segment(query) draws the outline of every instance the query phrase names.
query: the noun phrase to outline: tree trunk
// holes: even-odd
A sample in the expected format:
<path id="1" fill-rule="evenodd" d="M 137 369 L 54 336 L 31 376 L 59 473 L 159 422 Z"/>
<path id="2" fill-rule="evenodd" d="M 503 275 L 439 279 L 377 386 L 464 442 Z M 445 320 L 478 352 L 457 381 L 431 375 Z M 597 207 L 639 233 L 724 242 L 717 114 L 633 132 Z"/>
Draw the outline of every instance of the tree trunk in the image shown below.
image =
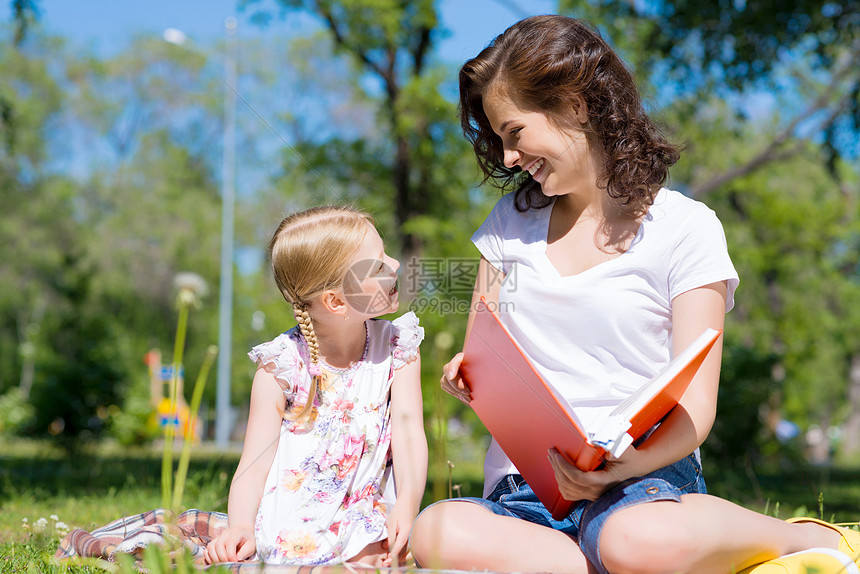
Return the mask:
<path id="1" fill-rule="evenodd" d="M 854 457 L 860 450 L 860 351 L 852 356 L 849 372 L 849 380 L 847 396 L 849 408 L 850 409 L 844 425 L 842 436 L 841 455 L 848 457 Z"/>
<path id="2" fill-rule="evenodd" d="M 35 376 L 36 358 L 36 345 L 34 340 L 40 329 L 47 305 L 42 301 L 38 300 L 31 315 L 23 312 L 19 316 L 18 324 L 19 336 L 19 345 L 22 363 L 21 374 L 19 388 L 21 395 L 25 400 L 29 397 Z"/>

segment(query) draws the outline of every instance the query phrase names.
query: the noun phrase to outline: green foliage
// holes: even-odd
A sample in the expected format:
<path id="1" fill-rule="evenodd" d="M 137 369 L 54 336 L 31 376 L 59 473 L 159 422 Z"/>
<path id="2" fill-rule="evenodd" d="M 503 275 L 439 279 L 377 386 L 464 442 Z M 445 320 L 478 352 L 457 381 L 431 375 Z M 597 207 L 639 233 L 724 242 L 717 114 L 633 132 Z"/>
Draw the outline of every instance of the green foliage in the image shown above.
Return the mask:
<path id="1" fill-rule="evenodd" d="M 76 254 L 77 224 L 60 214 L 72 212 L 73 190 L 65 178 L 44 173 L 44 166 L 48 158 L 47 127 L 60 113 L 61 90 L 57 79 L 50 75 L 44 56 L 45 51 L 62 48 L 60 42 L 52 41 L 15 50 L 6 42 L 0 42 L 0 75 L 6 79 L 0 86 L 0 100 L 8 105 L 10 123 L 5 121 L 0 126 L 8 145 L 0 145 L 0 201 L 4 205 L 5 215 L 0 222 L 0 235 L 4 256 L 0 262 L 0 342 L 0 393 L 16 383 L 22 384 L 28 363 L 34 355 L 39 355 L 39 328 L 44 309 L 59 297 L 51 287 L 58 269 L 66 257 Z M 33 93 L 40 93 L 40 98 L 29 97 Z"/>
<path id="2" fill-rule="evenodd" d="M 17 384 L 35 407 L 35 419 L 23 430 L 36 435 L 52 435 L 72 447 L 103 432 L 108 414 L 114 412 L 114 429 L 129 442 L 144 439 L 144 401 L 133 391 L 127 401 L 122 397 L 146 371 L 141 359 L 150 347 L 168 347 L 173 328 L 173 277 L 181 270 L 194 269 L 214 285 L 218 271 L 219 201 L 212 166 L 214 162 L 206 116 L 198 111 L 214 104 L 210 96 L 189 99 L 176 88 L 200 80 L 201 57 L 171 50 L 165 42 L 142 41 L 114 59 L 99 61 L 67 54 L 62 42 L 36 34 L 18 51 L 0 43 L 0 73 L 11 80 L 0 87 L 0 100 L 11 102 L 15 118 L 13 143 L 0 149 L 0 195 L 8 214 L 0 225 L 0 237 L 6 249 L 0 271 L 0 393 Z M 73 125 L 76 138 L 108 143 L 76 157 L 90 162 L 86 171 L 75 178 L 57 173 L 51 158 L 76 143 L 62 129 Z M 190 326 L 191 368 L 197 367 L 215 334 L 217 315 L 205 314 Z M 117 416 L 117 404 L 127 407 Z"/>
<path id="3" fill-rule="evenodd" d="M 16 387 L 0 396 L 0 437 L 10 437 L 14 436 L 22 429 L 31 424 L 34 414 L 34 408 Z"/>
<path id="4" fill-rule="evenodd" d="M 45 319 L 46 342 L 45 355 L 40 361 L 40 379 L 31 392 L 31 400 L 36 409 L 35 434 L 55 434 L 69 447 L 77 446 L 79 439 L 93 438 L 102 431 L 105 414 L 98 407 L 113 404 L 117 401 L 117 384 L 128 375 L 115 342 L 114 324 L 97 310 L 99 302 L 92 294 L 91 274 L 78 268 L 76 261 L 70 260 L 54 272 L 57 283 L 54 287 L 62 297 L 62 306 L 56 305 L 52 314 Z"/>
<path id="5" fill-rule="evenodd" d="M 140 446 L 147 443 L 158 436 L 158 428 L 153 422 L 154 411 L 151 402 L 149 381 L 142 377 L 135 377 L 123 397 L 121 406 L 113 405 L 108 408 L 108 423 L 110 436 L 117 440 L 119 444 L 127 446 Z"/>
<path id="6" fill-rule="evenodd" d="M 689 79 L 698 74 L 715 74 L 735 88 L 766 77 L 781 64 L 786 50 L 801 46 L 817 56 L 817 65 L 826 68 L 831 64 L 842 48 L 856 41 L 860 4 L 855 0 L 833 3 L 823 0 L 806 0 L 781 3 L 739 2 L 712 2 L 705 0 L 679 0 L 671 2 L 650 2 L 632 3 L 620 0 L 559 0 L 559 11 L 587 18 L 607 28 L 613 39 L 629 45 L 631 35 L 640 52 L 647 52 L 652 61 L 661 60 Z"/>
<path id="7" fill-rule="evenodd" d="M 838 405 L 844 401 L 850 356 L 857 351 L 848 335 L 858 327 L 846 321 L 851 305 L 849 299 L 843 299 L 840 292 L 856 284 L 857 277 L 843 274 L 833 257 L 835 247 L 841 244 L 846 230 L 843 198 L 820 168 L 801 159 L 791 165 L 773 169 L 765 169 L 713 196 L 712 204 L 719 209 L 725 225 L 734 260 L 746 285 L 737 310 L 741 323 L 747 327 L 741 340 L 748 346 L 776 353 L 785 377 L 781 390 L 786 416 L 801 424 L 828 422 L 838 413 Z"/>
<path id="8" fill-rule="evenodd" d="M 749 455 L 759 459 L 765 446 L 772 437 L 759 415 L 761 407 L 774 392 L 776 384 L 771 376 L 776 359 L 774 355 L 761 353 L 728 340 L 725 345 L 716 419 L 709 438 L 703 446 L 703 459 L 714 465 L 731 465 Z"/>
<path id="9" fill-rule="evenodd" d="M 13 17 L 15 23 L 14 46 L 20 46 L 27 36 L 28 30 L 38 18 L 39 14 L 38 2 L 35 0 L 11 0 L 11 5 Z"/>

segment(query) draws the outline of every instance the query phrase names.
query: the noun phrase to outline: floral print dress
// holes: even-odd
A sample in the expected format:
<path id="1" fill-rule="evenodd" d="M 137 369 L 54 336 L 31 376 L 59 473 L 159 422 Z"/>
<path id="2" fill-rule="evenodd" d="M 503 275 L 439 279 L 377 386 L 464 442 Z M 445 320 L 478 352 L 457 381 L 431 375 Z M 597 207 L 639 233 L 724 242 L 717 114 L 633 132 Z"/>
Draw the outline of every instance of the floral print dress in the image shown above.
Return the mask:
<path id="1" fill-rule="evenodd" d="M 360 361 L 347 369 L 337 369 L 321 362 L 322 381 L 312 411 L 300 421 L 282 421 L 276 454 L 267 478 L 255 523 L 257 557 L 268 563 L 291 564 L 322 564 L 343 562 L 356 555 L 369 544 L 387 538 L 386 515 L 395 498 L 390 449 L 391 432 L 389 391 L 395 370 L 416 359 L 423 332 L 414 313 L 410 312 L 393 321 L 369 320 L 365 323 L 367 333 L 365 351 Z M 307 368 L 310 362 L 306 344 L 297 327 L 255 347 L 248 353 L 252 360 L 272 374 L 285 390 L 287 411 L 299 412 L 306 404 L 311 378 Z"/>

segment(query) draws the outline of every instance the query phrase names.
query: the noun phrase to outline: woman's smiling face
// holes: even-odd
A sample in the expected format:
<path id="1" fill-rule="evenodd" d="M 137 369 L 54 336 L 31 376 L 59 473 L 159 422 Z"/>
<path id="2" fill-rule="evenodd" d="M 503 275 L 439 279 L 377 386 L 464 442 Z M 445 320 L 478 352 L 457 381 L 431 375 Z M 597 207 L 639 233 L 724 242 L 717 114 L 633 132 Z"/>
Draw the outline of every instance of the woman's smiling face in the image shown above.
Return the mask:
<path id="1" fill-rule="evenodd" d="M 596 183 L 597 175 L 590 147 L 584 131 L 576 129 L 562 130 L 543 113 L 521 109 L 500 90 L 491 87 L 483 99 L 483 108 L 493 130 L 501 138 L 504 154 L 504 165 L 510 168 L 516 166 L 530 173 L 532 178 L 541 185 L 542 192 L 548 196 L 564 195 L 584 186 L 592 186 Z M 578 109 L 571 112 L 582 125 L 588 122 L 584 104 Z"/>

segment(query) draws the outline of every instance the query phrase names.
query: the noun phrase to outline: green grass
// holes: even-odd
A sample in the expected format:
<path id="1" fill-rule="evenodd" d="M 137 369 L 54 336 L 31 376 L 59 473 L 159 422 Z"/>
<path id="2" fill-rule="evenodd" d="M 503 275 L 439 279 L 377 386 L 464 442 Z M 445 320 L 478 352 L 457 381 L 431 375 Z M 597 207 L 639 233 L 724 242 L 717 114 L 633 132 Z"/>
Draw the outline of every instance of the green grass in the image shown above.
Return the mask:
<path id="1" fill-rule="evenodd" d="M 860 468 L 824 467 L 812 467 L 808 466 L 786 469 L 765 468 L 756 471 L 752 478 L 731 469 L 720 471 L 705 472 L 709 492 L 755 510 L 784 519 L 796 516 L 811 516 L 832 522 L 857 524 L 860 517 Z"/>
<path id="2" fill-rule="evenodd" d="M 86 449 L 69 460 L 62 451 L 44 443 L 24 442 L 0 443 L 0 541 L 22 543 L 28 540 L 27 532 L 22 529 L 22 519 L 27 518 L 32 526 L 39 518 L 55 515 L 71 528 L 93 529 L 123 516 L 135 514 L 161 506 L 161 457 L 159 449 L 128 450 L 103 445 L 98 448 Z M 225 511 L 229 483 L 238 461 L 238 453 L 221 454 L 199 450 L 192 456 L 186 485 L 185 504 L 188 508 Z"/>
<path id="3" fill-rule="evenodd" d="M 0 574 L 16 572 L 104 572 L 97 565 L 68 568 L 53 564 L 50 559 L 57 546 L 61 532 L 51 531 L 58 520 L 72 528 L 94 529 L 123 516 L 132 515 L 161 506 L 161 450 L 157 447 L 135 450 L 104 444 L 87 447 L 70 460 L 62 450 L 42 442 L 15 441 L 0 443 Z M 711 493 L 778 518 L 806 515 L 837 522 L 856 522 L 860 517 L 860 468 L 809 468 L 768 469 L 745 472 L 741 469 L 707 469 L 708 486 Z M 239 452 L 220 453 L 209 447 L 196 447 L 191 459 L 183 507 L 225 511 L 230 481 L 238 461 Z M 452 444 L 446 450 L 455 467 L 449 468 L 444 462 L 431 465 L 431 479 L 423 504 L 429 503 L 437 496 L 447 497 L 449 486 L 459 485 L 462 496 L 480 496 L 482 449 Z M 36 533 L 33 528 L 41 517 L 49 523 L 44 532 Z M 26 517 L 29 529 L 21 524 Z"/>

